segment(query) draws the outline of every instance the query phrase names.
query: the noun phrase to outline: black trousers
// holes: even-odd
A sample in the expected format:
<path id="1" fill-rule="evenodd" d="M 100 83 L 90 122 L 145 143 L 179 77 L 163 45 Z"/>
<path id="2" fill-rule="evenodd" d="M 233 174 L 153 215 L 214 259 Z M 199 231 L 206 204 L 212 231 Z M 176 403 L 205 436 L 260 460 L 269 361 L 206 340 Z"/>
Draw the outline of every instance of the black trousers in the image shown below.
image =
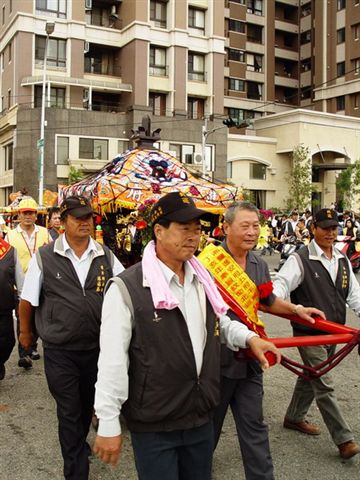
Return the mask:
<path id="1" fill-rule="evenodd" d="M 12 311 L 0 313 L 0 366 L 4 365 L 9 358 L 11 354 L 15 344 L 14 324 L 13 319 Z"/>
<path id="2" fill-rule="evenodd" d="M 78 351 L 44 348 L 44 367 L 49 389 L 57 404 L 58 429 L 61 448 L 64 464 L 64 476 L 66 480 L 87 480 L 89 473 L 89 447 L 86 441 L 92 417 L 94 401 L 95 385 L 97 374 L 97 365 L 99 350 L 95 349 L 87 351 Z"/>
<path id="3" fill-rule="evenodd" d="M 211 422 L 202 426 L 189 429 L 165 432 L 137 433 L 132 432 L 131 436 L 138 476 L 139 480 L 210 480 L 211 476 L 211 471 L 213 451 L 213 426 Z"/>
<path id="4" fill-rule="evenodd" d="M 228 406 L 230 406 L 235 421 L 239 443 L 241 451 L 245 474 L 247 480 L 273 480 L 274 477 L 272 460 L 270 450 L 267 425 L 264 423 L 263 416 L 262 402 L 263 398 L 263 389 L 262 374 L 255 374 L 242 379 L 232 379 L 222 376 L 221 379 L 221 401 L 219 406 L 215 409 L 214 422 L 214 437 L 216 446 L 220 436 L 222 427 Z"/>

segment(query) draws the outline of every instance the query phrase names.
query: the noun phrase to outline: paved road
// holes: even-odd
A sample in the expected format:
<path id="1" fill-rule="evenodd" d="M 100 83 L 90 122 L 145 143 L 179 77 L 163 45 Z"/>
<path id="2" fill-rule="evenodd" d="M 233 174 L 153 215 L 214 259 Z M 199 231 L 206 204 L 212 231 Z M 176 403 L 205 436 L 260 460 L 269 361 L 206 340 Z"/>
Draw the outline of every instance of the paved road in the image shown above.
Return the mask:
<path id="1" fill-rule="evenodd" d="M 55 411 L 55 405 L 47 389 L 41 360 L 36 363 L 31 371 L 25 372 L 16 366 L 17 359 L 15 350 L 8 364 L 6 378 L 0 384 L 0 480 L 62 480 L 62 464 L 57 437 Z M 358 480 L 360 476 L 360 456 L 342 464 L 315 405 L 311 408 L 310 419 L 322 426 L 322 434 L 318 437 L 309 437 L 293 431 L 285 430 L 281 426 L 285 410 L 290 397 L 295 376 L 280 366 L 265 373 L 265 388 L 264 407 L 266 420 L 269 426 L 272 452 L 274 460 L 277 480 Z M 354 351 L 334 372 L 334 376 L 339 402 L 345 415 L 352 427 L 356 438 L 360 442 L 360 356 Z M 215 453 L 213 475 L 214 480 L 243 480 L 244 478 L 234 424 L 229 414 L 218 448 Z M 136 476 L 130 442 L 127 434 L 121 463 L 115 468 L 106 466 L 96 459 L 92 458 L 90 480 L 128 479 L 135 480 Z M 288 321 L 270 316 L 264 316 L 269 334 L 273 336 L 288 336 L 291 332 Z M 349 311 L 348 325 L 359 326 L 359 319 Z M 279 256 L 265 257 L 271 268 L 277 264 Z M 297 358 L 297 352 L 292 349 L 286 353 L 293 358 Z M 91 443 L 94 435 L 91 431 Z"/>

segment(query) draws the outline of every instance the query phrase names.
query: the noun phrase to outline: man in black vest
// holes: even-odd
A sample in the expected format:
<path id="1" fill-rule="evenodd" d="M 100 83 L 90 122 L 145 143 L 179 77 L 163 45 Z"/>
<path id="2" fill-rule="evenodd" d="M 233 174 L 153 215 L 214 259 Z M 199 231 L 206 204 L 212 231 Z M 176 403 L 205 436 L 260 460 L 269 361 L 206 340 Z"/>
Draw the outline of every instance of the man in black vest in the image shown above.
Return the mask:
<path id="1" fill-rule="evenodd" d="M 332 209 L 322 209 L 315 215 L 312 227 L 314 238 L 308 246 L 291 255 L 274 280 L 274 291 L 276 295 L 286 299 L 290 294 L 292 302 L 305 305 L 314 305 L 323 310 L 327 319 L 344 325 L 346 317 L 346 306 L 351 307 L 358 315 L 360 311 L 360 287 L 351 269 L 348 259 L 333 246 L 337 237 L 338 225 L 337 213 Z M 354 435 L 342 414 L 335 395 L 333 383 L 330 374 L 326 374 L 318 379 L 307 381 L 299 377 L 296 384 L 292 399 L 286 413 L 284 421 L 284 427 L 312 435 L 318 435 L 321 429 L 305 420 L 306 415 L 314 398 L 334 442 L 338 448 L 341 458 L 348 459 L 360 452 L 360 446 L 354 442 Z M 334 354 L 336 345 L 325 345 L 310 347 L 299 347 L 300 354 L 305 365 L 315 366 Z M 297 324 L 293 324 L 294 336 L 322 334 L 323 332 Z"/>
<path id="2" fill-rule="evenodd" d="M 19 308 L 21 325 L 19 340 L 26 349 L 32 343 L 30 321 L 35 306 L 35 322 L 37 331 L 43 342 L 44 350 L 44 366 L 49 389 L 56 402 L 59 427 L 59 437 L 64 463 L 64 476 L 66 480 L 88 480 L 90 448 L 86 441 L 93 412 L 94 388 L 97 373 L 100 321 L 104 287 L 109 278 L 123 270 L 122 266 L 109 250 L 93 240 L 91 236 L 94 230 L 92 209 L 88 200 L 80 196 L 72 196 L 64 200 L 60 207 L 61 220 L 65 231 L 53 242 L 39 249 L 38 253 L 31 259 L 25 280 Z"/>
<path id="3" fill-rule="evenodd" d="M 192 480 L 210 480 L 213 449 L 213 432 L 212 415 L 219 398 L 220 369 L 219 336 L 223 337 L 232 349 L 250 347 L 264 369 L 269 366 L 262 352 L 270 350 L 279 356 L 274 346 L 258 337 L 239 322 L 233 322 L 225 314 L 227 309 L 207 271 L 193 255 L 198 248 L 201 232 L 200 218 L 205 212 L 196 208 L 191 198 L 176 192 L 163 196 L 154 206 L 151 213 L 154 240 L 146 246 L 141 263 L 132 266 L 111 282 L 104 299 L 100 340 L 99 372 L 96 387 L 95 409 L 99 420 L 99 428 L 94 451 L 105 463 L 115 464 L 119 458 L 122 442 L 119 414 L 121 409 L 126 419 L 131 435 L 139 480 L 181 479 Z"/>
<path id="4" fill-rule="evenodd" d="M 15 249 L 2 239 L 0 237 L 0 288 L 1 292 L 0 311 L 0 380 L 3 380 L 5 376 L 5 363 L 9 359 L 15 343 L 13 312 L 17 305 L 18 301 L 18 296 L 21 292 L 23 281 L 23 272 Z"/>

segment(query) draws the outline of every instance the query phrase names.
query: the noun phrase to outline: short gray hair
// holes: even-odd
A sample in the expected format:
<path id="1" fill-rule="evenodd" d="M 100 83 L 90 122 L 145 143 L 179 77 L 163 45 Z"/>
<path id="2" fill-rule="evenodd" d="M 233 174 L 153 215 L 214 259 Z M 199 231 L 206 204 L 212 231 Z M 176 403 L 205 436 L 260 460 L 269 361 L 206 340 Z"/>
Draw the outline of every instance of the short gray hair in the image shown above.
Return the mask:
<path id="1" fill-rule="evenodd" d="M 260 213 L 258 209 L 255 205 L 250 202 L 246 201 L 237 201 L 230 205 L 226 210 L 224 214 L 224 221 L 229 224 L 232 224 L 235 218 L 236 214 L 239 210 L 247 210 L 256 213 L 257 217 L 260 218 Z"/>

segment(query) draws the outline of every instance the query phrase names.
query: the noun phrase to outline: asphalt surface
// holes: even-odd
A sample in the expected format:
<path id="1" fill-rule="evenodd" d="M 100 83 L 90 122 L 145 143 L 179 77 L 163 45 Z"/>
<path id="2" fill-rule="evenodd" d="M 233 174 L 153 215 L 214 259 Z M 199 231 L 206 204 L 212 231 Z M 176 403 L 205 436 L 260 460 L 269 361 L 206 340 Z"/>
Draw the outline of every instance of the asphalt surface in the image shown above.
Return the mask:
<path id="1" fill-rule="evenodd" d="M 5 379 L 0 382 L 0 480 L 62 480 L 62 461 L 57 436 L 57 422 L 54 402 L 48 391 L 44 375 L 42 359 L 34 363 L 33 370 L 25 371 L 17 366 L 17 351 L 15 350 L 6 366 L 7 370 Z M 283 429 L 282 424 L 284 414 L 292 392 L 295 375 L 278 365 L 264 374 L 265 384 L 264 411 L 269 428 L 271 447 L 275 468 L 275 479 L 283 480 L 360 480 L 360 454 L 347 462 L 342 462 L 317 409 L 316 404 L 310 409 L 309 419 L 322 427 L 322 435 L 315 437 L 310 437 L 300 433 Z M 334 371 L 333 375 L 338 399 L 342 410 L 353 430 L 356 440 L 360 443 L 360 357 L 355 349 Z M 228 415 L 220 442 L 214 456 L 213 473 L 213 480 L 245 479 L 235 428 L 231 415 Z M 126 431 L 122 456 L 119 465 L 114 468 L 104 465 L 96 458 L 91 459 L 90 480 L 126 479 L 133 480 L 137 479 L 129 436 Z M 290 336 L 291 330 L 288 321 L 267 315 L 264 318 L 270 336 Z M 348 317 L 348 325 L 360 328 L 359 319 L 349 310 Z M 278 263 L 279 255 L 265 257 L 271 269 Z M 288 349 L 285 353 L 293 358 L 298 358 L 296 349 Z M 92 430 L 88 440 L 93 444 L 94 434 Z"/>

